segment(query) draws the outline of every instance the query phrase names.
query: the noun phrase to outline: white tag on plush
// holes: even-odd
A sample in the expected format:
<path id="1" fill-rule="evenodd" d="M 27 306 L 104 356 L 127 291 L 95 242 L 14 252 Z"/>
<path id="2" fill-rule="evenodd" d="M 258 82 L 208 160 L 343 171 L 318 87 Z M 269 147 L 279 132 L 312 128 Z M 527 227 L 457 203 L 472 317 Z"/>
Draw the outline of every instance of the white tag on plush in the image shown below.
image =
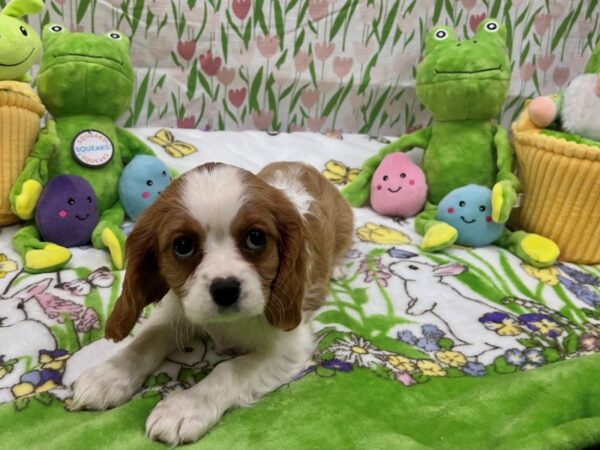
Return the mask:
<path id="1" fill-rule="evenodd" d="M 521 207 L 522 203 L 523 195 L 525 194 L 519 193 L 518 192 L 517 197 L 513 208 L 517 208 Z"/>

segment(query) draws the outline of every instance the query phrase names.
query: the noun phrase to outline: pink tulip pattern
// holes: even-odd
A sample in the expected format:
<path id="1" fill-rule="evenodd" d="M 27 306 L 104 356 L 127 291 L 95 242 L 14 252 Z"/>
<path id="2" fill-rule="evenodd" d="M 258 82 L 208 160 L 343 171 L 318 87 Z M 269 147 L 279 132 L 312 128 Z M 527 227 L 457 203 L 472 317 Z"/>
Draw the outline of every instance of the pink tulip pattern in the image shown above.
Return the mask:
<path id="1" fill-rule="evenodd" d="M 81 8 L 88 0 L 47 0 L 48 21 L 65 23 L 68 29 L 101 33 L 117 28 L 131 38 L 137 80 L 132 106 L 124 121 L 125 126 L 182 127 L 204 129 L 264 129 L 272 131 L 305 130 L 359 132 L 374 135 L 400 135 L 414 123 L 427 123 L 429 117 L 415 97 L 413 66 L 421 59 L 423 32 L 436 24 L 445 24 L 454 29 L 458 37 L 471 36 L 484 19 L 494 17 L 505 25 L 513 71 L 510 92 L 501 118 L 504 125 L 509 126 L 521 109 L 526 99 L 565 88 L 571 78 L 581 73 L 593 46 L 600 38 L 600 16 L 588 0 L 512 0 L 509 8 L 505 1 L 461 0 L 450 1 L 426 0 L 415 2 L 399 0 L 354 1 L 350 0 L 269 0 L 187 1 L 139 0 L 135 5 L 119 0 L 107 0 L 101 8 Z"/>

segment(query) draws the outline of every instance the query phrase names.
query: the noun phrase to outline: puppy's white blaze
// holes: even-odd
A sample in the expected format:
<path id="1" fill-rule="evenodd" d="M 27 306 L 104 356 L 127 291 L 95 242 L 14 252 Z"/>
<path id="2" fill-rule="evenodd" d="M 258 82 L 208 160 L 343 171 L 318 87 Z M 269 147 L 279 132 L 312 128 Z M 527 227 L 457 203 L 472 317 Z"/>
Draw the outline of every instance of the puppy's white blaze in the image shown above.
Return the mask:
<path id="1" fill-rule="evenodd" d="M 262 292 L 260 279 L 253 268 L 242 256 L 228 230 L 217 227 L 209 227 L 204 247 L 204 258 L 194 273 L 187 281 L 185 285 L 188 294 L 182 299 L 186 317 L 194 324 L 203 324 L 218 321 L 229 321 L 237 319 L 242 316 L 246 317 L 262 315 L 264 311 L 265 301 Z M 234 277 L 239 280 L 241 290 L 237 313 L 221 314 L 218 307 L 213 302 L 210 293 L 210 283 L 217 278 L 227 278 Z"/>
<path id="2" fill-rule="evenodd" d="M 196 171 L 190 172 L 185 176 L 182 191 L 182 202 L 192 217 L 198 221 L 202 226 L 220 230 L 223 236 L 228 231 L 233 220 L 243 204 L 245 198 L 241 172 L 238 168 L 227 166 L 216 166 L 210 171 Z"/>
<path id="3" fill-rule="evenodd" d="M 274 172 L 272 176 L 268 181 L 271 186 L 282 191 L 302 216 L 308 213 L 311 204 L 314 199 L 308 192 L 306 188 L 302 183 L 300 179 L 300 167 L 294 167 L 286 171 L 278 170 Z"/>

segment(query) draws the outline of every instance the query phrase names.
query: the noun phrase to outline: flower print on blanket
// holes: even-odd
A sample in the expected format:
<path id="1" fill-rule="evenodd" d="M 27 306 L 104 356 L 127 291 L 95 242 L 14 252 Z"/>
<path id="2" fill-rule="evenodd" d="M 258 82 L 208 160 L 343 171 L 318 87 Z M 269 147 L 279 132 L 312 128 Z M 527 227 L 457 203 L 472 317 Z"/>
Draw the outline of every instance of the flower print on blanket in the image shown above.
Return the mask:
<path id="1" fill-rule="evenodd" d="M 358 371 L 364 371 L 404 388 L 460 377 L 483 379 L 492 375 L 506 375 L 532 370 L 560 361 L 600 351 L 600 308 L 595 300 L 600 293 L 600 271 L 597 267 L 559 264 L 547 269 L 531 268 L 504 251 L 492 247 L 476 249 L 456 248 L 440 254 L 423 254 L 413 242 L 413 220 L 373 222 L 374 215 L 367 211 L 356 222 L 356 242 L 343 261 L 343 276 L 331 283 L 329 296 L 314 318 L 318 345 L 313 357 L 292 381 L 307 377 L 350 377 Z M 103 264 L 41 275 L 23 275 L 7 254 L 0 262 L 5 275 L 0 282 L 0 340 L 15 344 L 2 347 L 0 354 L 0 403 L 12 401 L 19 411 L 33 402 L 48 404 L 54 401 L 69 402 L 70 385 L 85 368 L 102 363 L 118 346 L 127 344 L 128 340 L 115 344 L 102 339 L 104 323 L 120 291 L 122 273 L 112 271 Z M 161 368 L 146 380 L 138 393 L 143 396 L 165 396 L 201 381 L 217 363 L 236 355 L 215 353 L 212 343 L 198 340 L 169 357 Z M 38 336 L 32 342 L 17 338 L 25 333 Z M 139 321 L 147 320 L 148 310 Z"/>

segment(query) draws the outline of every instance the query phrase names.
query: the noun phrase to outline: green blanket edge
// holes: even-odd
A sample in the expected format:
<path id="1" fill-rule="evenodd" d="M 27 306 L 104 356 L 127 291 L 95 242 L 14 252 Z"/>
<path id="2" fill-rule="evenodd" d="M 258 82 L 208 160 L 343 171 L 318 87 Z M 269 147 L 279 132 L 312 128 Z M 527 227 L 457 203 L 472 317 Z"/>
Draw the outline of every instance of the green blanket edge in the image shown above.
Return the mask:
<path id="1" fill-rule="evenodd" d="M 312 373 L 266 397 L 253 407 L 236 410 L 227 414 L 219 425 L 198 442 L 185 447 L 197 449 L 289 449 L 344 448 L 379 449 L 393 448 L 414 449 L 502 449 L 578 449 L 600 444 L 600 355 L 591 355 L 553 364 L 536 370 L 508 375 L 438 379 L 408 388 L 361 368 L 327 377 Z M 32 399 L 27 407 L 19 411 L 11 403 L 0 407 L 0 448 L 20 449 L 115 448 L 139 449 L 164 447 L 144 439 L 144 421 L 158 399 L 156 395 L 137 398 L 123 406 L 106 412 L 67 413 L 59 401 L 43 402 Z"/>

